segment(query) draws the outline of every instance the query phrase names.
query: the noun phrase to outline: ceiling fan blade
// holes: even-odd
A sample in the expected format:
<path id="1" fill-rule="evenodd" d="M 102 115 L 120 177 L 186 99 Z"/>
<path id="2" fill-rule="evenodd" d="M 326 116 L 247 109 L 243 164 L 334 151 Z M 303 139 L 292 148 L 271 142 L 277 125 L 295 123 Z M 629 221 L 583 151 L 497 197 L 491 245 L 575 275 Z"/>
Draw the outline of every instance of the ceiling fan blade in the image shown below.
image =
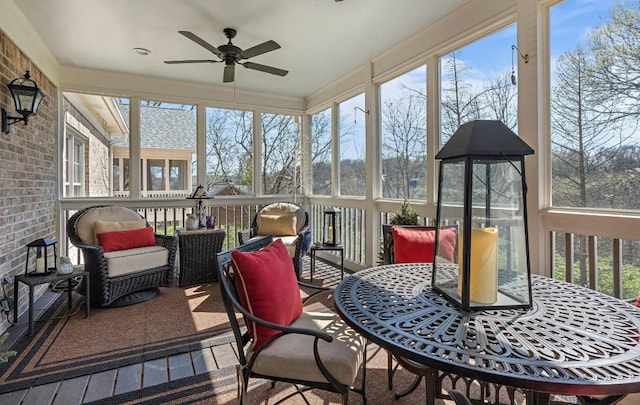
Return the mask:
<path id="1" fill-rule="evenodd" d="M 235 71 L 235 64 L 227 64 L 224 69 L 223 78 L 223 82 L 226 83 L 232 82 L 234 81 Z"/>
<path id="2" fill-rule="evenodd" d="M 276 75 L 280 76 L 284 76 L 288 74 L 288 71 L 270 66 L 249 62 L 246 62 L 242 64 L 242 65 L 247 68 L 256 70 Z"/>
<path id="3" fill-rule="evenodd" d="M 246 59 L 272 51 L 280 48 L 279 44 L 272 40 L 270 40 L 263 43 L 247 49 L 242 51 L 238 57 L 238 59 Z"/>
<path id="4" fill-rule="evenodd" d="M 212 60 L 170 60 L 168 61 L 164 61 L 165 64 L 179 64 L 198 63 L 218 63 L 222 61 Z"/>
<path id="5" fill-rule="evenodd" d="M 177 31 L 181 34 L 191 40 L 195 42 L 216 55 L 221 58 L 223 58 L 223 55 L 217 48 L 205 41 L 201 38 L 189 31 Z"/>

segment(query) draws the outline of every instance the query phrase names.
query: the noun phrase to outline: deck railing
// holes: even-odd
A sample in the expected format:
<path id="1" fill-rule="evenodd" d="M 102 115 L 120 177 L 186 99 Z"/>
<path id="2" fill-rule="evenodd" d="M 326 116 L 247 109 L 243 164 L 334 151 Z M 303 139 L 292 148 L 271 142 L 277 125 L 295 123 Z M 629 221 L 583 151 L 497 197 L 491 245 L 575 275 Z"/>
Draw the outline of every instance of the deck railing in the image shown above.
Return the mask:
<path id="1" fill-rule="evenodd" d="M 640 218 L 602 214 L 586 214 L 571 212 L 541 212 L 536 219 L 539 228 L 544 234 L 547 245 L 539 247 L 547 252 L 541 269 L 533 272 L 548 275 L 625 299 L 640 295 L 640 234 L 634 230 L 640 229 Z M 373 222 L 367 215 L 379 215 L 379 224 L 388 223 L 393 212 L 400 208 L 401 202 L 383 202 L 377 210 L 361 208 L 366 204 L 359 200 L 318 198 L 298 201 L 309 213 L 313 241 L 322 241 L 323 212 L 328 207 L 340 207 L 342 218 L 342 237 L 346 267 L 356 271 L 370 263 L 376 264 L 380 243 L 371 243 L 372 234 L 381 237 L 379 230 L 376 234 L 369 228 Z M 65 223 L 74 212 L 87 206 L 107 203 L 125 206 L 139 211 L 158 233 L 171 234 L 185 224 L 186 215 L 195 211 L 194 200 L 180 199 L 142 199 L 134 201 L 121 199 L 103 200 L 94 201 L 68 200 L 61 202 L 61 219 Z M 238 232 L 249 228 L 253 217 L 260 207 L 271 202 L 288 200 L 282 197 L 252 198 L 225 197 L 206 200 L 206 215 L 216 216 L 216 225 L 227 232 L 224 249 L 238 245 Z M 61 240 L 66 241 L 60 251 L 78 261 L 62 229 Z M 424 208 L 419 218 L 420 225 L 432 224 L 431 212 Z M 319 252 L 326 258 L 333 260 L 332 252 Z M 374 247 L 375 252 L 367 252 L 368 246 Z"/>

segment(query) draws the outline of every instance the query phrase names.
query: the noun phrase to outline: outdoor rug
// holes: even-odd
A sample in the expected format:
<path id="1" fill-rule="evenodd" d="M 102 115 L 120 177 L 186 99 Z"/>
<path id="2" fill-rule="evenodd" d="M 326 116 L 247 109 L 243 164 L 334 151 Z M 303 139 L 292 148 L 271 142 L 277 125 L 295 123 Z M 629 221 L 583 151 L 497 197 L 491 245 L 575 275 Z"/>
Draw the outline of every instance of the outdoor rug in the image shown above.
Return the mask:
<path id="1" fill-rule="evenodd" d="M 73 316 L 64 316 L 67 312 L 66 297 L 63 293 L 41 318 L 46 320 L 35 323 L 33 337 L 24 336 L 11 348 L 19 353 L 0 366 L 0 393 L 8 392 L 27 387 L 99 372 L 166 356 L 190 351 L 231 341 L 228 320 L 221 298 L 218 283 L 210 283 L 187 288 L 161 288 L 158 296 L 148 301 L 130 306 L 115 308 L 92 308 L 90 316 L 86 319 L 83 308 L 85 298 L 79 295 L 75 297 L 73 307 L 80 310 Z"/>

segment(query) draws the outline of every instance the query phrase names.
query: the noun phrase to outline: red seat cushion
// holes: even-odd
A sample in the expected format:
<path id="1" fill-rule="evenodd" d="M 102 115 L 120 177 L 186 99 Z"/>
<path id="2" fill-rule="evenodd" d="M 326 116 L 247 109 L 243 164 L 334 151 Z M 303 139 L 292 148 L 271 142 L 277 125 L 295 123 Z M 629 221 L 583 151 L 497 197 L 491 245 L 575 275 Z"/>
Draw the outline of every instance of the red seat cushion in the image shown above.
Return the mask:
<path id="1" fill-rule="evenodd" d="M 235 275 L 236 285 L 240 300 L 243 306 L 255 316 L 279 325 L 288 326 L 302 314 L 302 301 L 292 261 L 287 249 L 282 241 L 278 239 L 262 250 L 251 252 L 232 251 L 232 259 Z M 253 350 L 262 344 L 266 339 L 279 333 L 279 331 L 247 321 L 248 330 L 253 339 Z"/>
<path id="2" fill-rule="evenodd" d="M 392 230 L 394 242 L 394 249 L 395 263 L 416 263 L 420 262 L 433 263 L 434 259 L 435 237 L 435 229 L 416 229 L 394 226 Z M 442 228 L 439 233 L 440 239 L 439 252 L 439 256 L 451 262 L 455 262 L 454 258 L 456 238 L 456 228 Z"/>
<path id="3" fill-rule="evenodd" d="M 155 246 L 156 242 L 155 236 L 152 227 L 143 227 L 145 228 L 118 231 L 102 232 L 97 234 L 99 245 L 103 248 L 104 252 L 108 252 L 131 249 L 140 247 Z"/>

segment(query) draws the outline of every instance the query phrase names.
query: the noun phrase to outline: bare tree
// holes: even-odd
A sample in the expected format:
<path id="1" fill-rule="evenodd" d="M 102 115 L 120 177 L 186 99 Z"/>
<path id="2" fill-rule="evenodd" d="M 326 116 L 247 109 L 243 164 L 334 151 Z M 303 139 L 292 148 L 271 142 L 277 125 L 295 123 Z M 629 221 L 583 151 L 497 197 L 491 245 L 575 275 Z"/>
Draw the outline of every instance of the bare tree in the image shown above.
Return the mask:
<path id="1" fill-rule="evenodd" d="M 327 195 L 331 194 L 331 110 L 325 110 L 311 116 L 311 146 L 312 154 L 311 159 L 313 182 L 313 194 Z"/>
<path id="2" fill-rule="evenodd" d="M 229 184 L 229 189 L 235 192 L 234 185 L 252 185 L 252 138 L 253 132 L 252 113 L 247 111 L 208 108 L 207 112 L 206 127 L 206 166 L 208 187 L 223 182 Z"/>
<path id="3" fill-rule="evenodd" d="M 400 99 L 385 101 L 382 113 L 382 152 L 383 197 L 407 199 L 426 196 L 426 189 L 417 187 L 417 179 L 423 179 L 425 175 L 426 147 L 426 98 L 418 93 L 406 91 Z"/>
<path id="4" fill-rule="evenodd" d="M 300 182 L 300 150 L 301 146 L 300 139 L 299 123 L 294 116 L 278 114 L 262 113 L 262 173 L 264 194 L 290 194 L 299 192 Z"/>

